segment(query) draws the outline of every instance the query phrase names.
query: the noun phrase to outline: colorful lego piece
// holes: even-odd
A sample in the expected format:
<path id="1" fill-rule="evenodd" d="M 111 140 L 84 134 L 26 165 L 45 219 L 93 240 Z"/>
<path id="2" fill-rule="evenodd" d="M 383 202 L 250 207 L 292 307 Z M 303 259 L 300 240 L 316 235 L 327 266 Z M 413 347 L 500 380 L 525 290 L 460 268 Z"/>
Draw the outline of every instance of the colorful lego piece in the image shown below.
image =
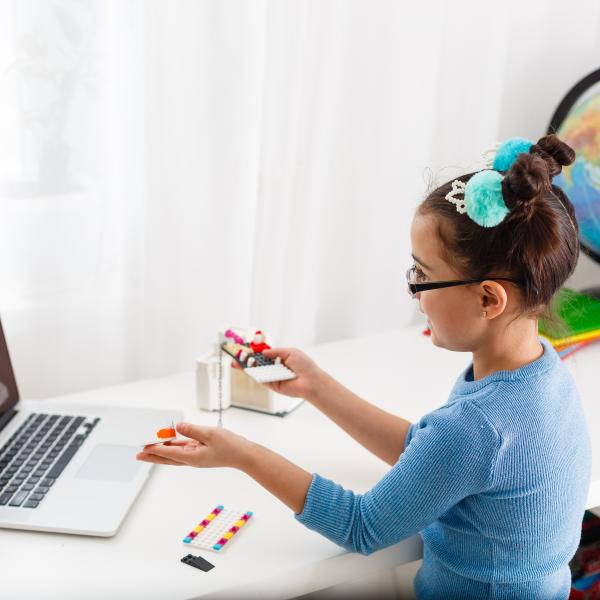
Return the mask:
<path id="1" fill-rule="evenodd" d="M 227 342 L 222 345 L 223 349 L 232 356 L 239 358 L 243 354 L 248 355 L 253 353 L 253 351 L 250 347 L 236 343 L 231 342 Z"/>
<path id="2" fill-rule="evenodd" d="M 243 345 L 245 344 L 245 340 L 231 329 L 229 329 L 225 331 L 224 336 L 233 340 L 235 343 Z"/>
<path id="3" fill-rule="evenodd" d="M 188 545 L 219 552 L 247 522 L 253 515 L 252 511 L 245 512 L 233 509 L 226 509 L 223 505 L 219 505 L 208 515 L 183 539 L 183 543 Z"/>
<path id="4" fill-rule="evenodd" d="M 260 383 L 268 383 L 292 379 L 296 377 L 295 373 L 282 362 L 281 357 L 269 358 L 261 353 L 270 347 L 265 341 L 265 335 L 261 330 L 257 330 L 254 335 L 253 341 L 248 344 L 241 344 L 236 341 L 234 342 L 228 340 L 234 339 L 232 335 L 226 335 L 229 333 L 233 334 L 232 330 L 227 330 L 225 336 L 227 341 L 221 343 L 221 348 L 228 354 L 243 368 L 245 372 L 256 381 Z"/>

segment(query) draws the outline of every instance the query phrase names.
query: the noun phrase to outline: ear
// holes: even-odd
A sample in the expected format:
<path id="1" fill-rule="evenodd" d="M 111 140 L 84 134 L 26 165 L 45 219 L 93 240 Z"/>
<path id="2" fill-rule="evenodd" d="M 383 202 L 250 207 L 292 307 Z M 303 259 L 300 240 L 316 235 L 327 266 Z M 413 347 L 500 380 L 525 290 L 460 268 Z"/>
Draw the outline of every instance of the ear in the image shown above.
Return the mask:
<path id="1" fill-rule="evenodd" d="M 479 284 L 478 291 L 478 297 L 481 313 L 486 312 L 486 318 L 492 319 L 500 315 L 506 310 L 508 299 L 506 290 L 498 281 L 486 280 Z"/>

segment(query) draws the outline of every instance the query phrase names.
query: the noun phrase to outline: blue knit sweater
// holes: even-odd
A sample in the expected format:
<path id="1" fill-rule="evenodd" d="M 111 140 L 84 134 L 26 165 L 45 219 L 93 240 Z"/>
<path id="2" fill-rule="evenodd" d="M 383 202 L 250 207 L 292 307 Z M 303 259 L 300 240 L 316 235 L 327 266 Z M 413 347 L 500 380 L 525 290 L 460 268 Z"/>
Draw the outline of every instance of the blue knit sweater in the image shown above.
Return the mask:
<path id="1" fill-rule="evenodd" d="M 539 359 L 514 371 L 499 371 L 474 382 L 471 363 L 460 375 L 446 404 L 409 427 L 404 450 L 396 464 L 371 490 L 360 496 L 315 473 L 303 509 L 296 517 L 302 523 L 350 551 L 369 554 L 420 532 L 424 545 L 423 563 L 414 581 L 418 599 L 487 598 L 567 599 L 571 581 L 568 563 L 578 546 L 591 472 L 591 447 L 580 399 L 573 379 L 550 344 L 540 337 L 545 352 Z"/>

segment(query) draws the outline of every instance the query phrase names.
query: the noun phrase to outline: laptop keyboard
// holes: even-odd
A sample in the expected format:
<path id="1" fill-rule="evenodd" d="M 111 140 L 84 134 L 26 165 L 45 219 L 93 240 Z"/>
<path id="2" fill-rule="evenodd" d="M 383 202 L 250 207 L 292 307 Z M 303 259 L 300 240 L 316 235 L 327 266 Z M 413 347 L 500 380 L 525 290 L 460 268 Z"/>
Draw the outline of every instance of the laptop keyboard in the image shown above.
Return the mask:
<path id="1" fill-rule="evenodd" d="M 83 416 L 31 413 L 0 450 L 0 506 L 21 507 L 35 509 L 40 504 L 54 483 L 101 418 L 89 419 Z"/>

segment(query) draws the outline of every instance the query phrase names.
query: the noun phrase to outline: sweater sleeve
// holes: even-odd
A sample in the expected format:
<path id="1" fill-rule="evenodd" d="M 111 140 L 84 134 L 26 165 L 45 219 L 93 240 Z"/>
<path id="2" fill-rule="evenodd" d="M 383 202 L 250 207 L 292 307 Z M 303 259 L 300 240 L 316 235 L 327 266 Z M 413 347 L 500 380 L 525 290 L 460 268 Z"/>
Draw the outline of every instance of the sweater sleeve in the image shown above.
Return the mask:
<path id="1" fill-rule="evenodd" d="M 467 496 L 485 491 L 491 486 L 497 454 L 501 441 L 499 434 L 478 407 L 468 402 L 459 402 L 452 405 L 447 405 L 423 417 L 419 423 L 411 426 L 410 439 L 396 464 L 373 488 L 364 494 L 356 494 L 329 480 L 314 473 L 302 512 L 296 515 L 297 520 L 348 550 L 368 554 L 398 542 L 423 529 Z"/>
<path id="2" fill-rule="evenodd" d="M 414 423 L 409 426 L 407 432 L 404 445 L 404 450 L 408 446 L 413 436 L 415 431 L 418 427 L 418 423 Z"/>

